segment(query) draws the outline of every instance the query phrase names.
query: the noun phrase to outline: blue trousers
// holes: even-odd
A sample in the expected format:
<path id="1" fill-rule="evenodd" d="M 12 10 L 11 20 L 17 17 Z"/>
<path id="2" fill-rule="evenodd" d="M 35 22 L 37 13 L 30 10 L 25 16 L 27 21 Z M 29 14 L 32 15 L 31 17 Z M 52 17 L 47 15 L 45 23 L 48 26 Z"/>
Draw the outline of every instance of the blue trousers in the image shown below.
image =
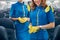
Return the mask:
<path id="1" fill-rule="evenodd" d="M 48 34 L 46 30 L 40 30 L 35 33 L 30 34 L 30 40 L 48 40 Z"/>
<path id="2" fill-rule="evenodd" d="M 29 31 L 24 31 L 26 32 L 20 32 L 16 33 L 16 39 L 19 40 L 30 40 L 30 36 L 28 32 Z"/>
<path id="3" fill-rule="evenodd" d="M 39 39 L 32 38 L 32 39 L 29 40 L 49 40 L 47 39 Z"/>
<path id="4" fill-rule="evenodd" d="M 32 38 L 29 40 L 49 40 L 47 39 L 42 39 Z"/>
<path id="5" fill-rule="evenodd" d="M 16 40 L 30 40 L 30 35 L 28 31 L 28 27 L 29 23 L 27 22 L 23 24 L 19 22 L 17 22 L 15 23 L 16 33 Z"/>

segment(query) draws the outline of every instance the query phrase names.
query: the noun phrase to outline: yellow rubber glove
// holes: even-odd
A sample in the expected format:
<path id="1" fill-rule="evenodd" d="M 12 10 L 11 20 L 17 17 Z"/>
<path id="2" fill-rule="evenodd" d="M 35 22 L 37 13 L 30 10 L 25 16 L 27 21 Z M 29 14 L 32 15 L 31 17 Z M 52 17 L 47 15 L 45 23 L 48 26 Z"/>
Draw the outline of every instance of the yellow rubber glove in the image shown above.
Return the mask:
<path id="1" fill-rule="evenodd" d="M 22 18 L 19 17 L 18 20 L 19 22 L 24 23 L 28 20 L 26 17 Z"/>
<path id="2" fill-rule="evenodd" d="M 33 29 L 32 25 L 29 25 L 29 33 L 32 34 L 33 33 Z"/>
<path id="3" fill-rule="evenodd" d="M 29 32 L 30 34 L 35 33 L 39 30 L 39 27 L 35 26 L 29 25 Z"/>
<path id="4" fill-rule="evenodd" d="M 40 28 L 36 26 L 34 27 L 33 25 L 33 33 L 36 33 L 39 29 Z"/>

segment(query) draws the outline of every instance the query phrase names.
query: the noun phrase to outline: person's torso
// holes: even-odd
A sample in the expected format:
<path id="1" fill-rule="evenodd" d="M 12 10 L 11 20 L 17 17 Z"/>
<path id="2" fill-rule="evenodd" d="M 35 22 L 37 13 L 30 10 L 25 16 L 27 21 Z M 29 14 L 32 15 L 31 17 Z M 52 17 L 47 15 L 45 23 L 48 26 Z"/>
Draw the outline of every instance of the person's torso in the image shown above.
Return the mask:
<path id="1" fill-rule="evenodd" d="M 14 4 L 14 12 L 15 18 L 22 17 L 20 18 L 24 17 L 28 17 L 28 11 L 26 7 L 27 6 L 22 3 L 16 2 L 18 3 Z M 28 23 L 28 21 L 24 23 L 20 23 L 17 19 L 17 21 L 15 21 L 15 25 L 17 30 L 19 31 L 17 32 L 22 32 L 28 30 L 29 21 Z"/>
<path id="2" fill-rule="evenodd" d="M 14 14 L 16 18 L 21 17 L 27 17 L 28 11 L 26 7 L 27 6 L 22 3 L 16 2 L 18 3 L 14 4 Z"/>
<path id="3" fill-rule="evenodd" d="M 46 25 L 48 22 L 46 13 L 44 9 L 45 8 L 40 7 L 38 8 L 34 9 L 36 10 L 31 11 L 30 16 L 31 22 L 33 26 L 44 25 Z"/>

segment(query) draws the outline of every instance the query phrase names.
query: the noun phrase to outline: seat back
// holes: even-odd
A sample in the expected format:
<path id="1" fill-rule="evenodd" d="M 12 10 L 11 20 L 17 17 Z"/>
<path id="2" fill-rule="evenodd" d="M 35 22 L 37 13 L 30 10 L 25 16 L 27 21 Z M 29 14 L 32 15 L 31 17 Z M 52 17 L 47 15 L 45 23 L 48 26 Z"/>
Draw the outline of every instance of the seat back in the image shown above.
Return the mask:
<path id="1" fill-rule="evenodd" d="M 0 26 L 0 40 L 8 40 L 8 37 L 7 32 L 5 28 L 6 27 Z"/>
<path id="2" fill-rule="evenodd" d="M 60 40 L 60 25 L 59 25 L 55 28 L 54 33 L 53 40 Z"/>
<path id="3" fill-rule="evenodd" d="M 2 13 L 0 13 L 0 18 L 4 18 L 4 14 Z"/>
<path id="4" fill-rule="evenodd" d="M 15 40 L 15 27 L 12 20 L 11 20 L 7 18 L 0 18 L 0 26 L 4 26 L 5 27 L 7 31 L 8 37 L 9 40 Z"/>

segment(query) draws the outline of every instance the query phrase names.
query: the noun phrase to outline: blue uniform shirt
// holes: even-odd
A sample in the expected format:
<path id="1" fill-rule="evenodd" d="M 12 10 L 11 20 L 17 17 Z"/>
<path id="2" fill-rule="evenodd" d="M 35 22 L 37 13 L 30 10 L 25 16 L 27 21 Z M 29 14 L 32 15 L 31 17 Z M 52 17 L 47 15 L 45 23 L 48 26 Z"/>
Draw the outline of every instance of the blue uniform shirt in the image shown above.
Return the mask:
<path id="1" fill-rule="evenodd" d="M 26 5 L 22 4 L 24 3 L 16 2 L 18 3 L 13 4 L 10 10 L 10 17 L 15 18 L 22 17 L 20 18 L 24 17 L 28 17 L 28 11 Z M 21 31 L 22 32 L 28 29 L 28 22 L 24 23 L 23 24 L 18 21 L 15 21 L 16 28 L 18 31 L 19 33 Z"/>
<path id="2" fill-rule="evenodd" d="M 55 21 L 54 16 L 54 15 L 51 8 L 50 7 L 50 11 L 46 13 L 44 8 L 42 7 L 36 7 L 36 9 L 30 12 L 30 22 L 31 22 L 33 26 L 41 25 L 45 25 L 51 22 L 54 22 Z M 38 23 L 38 24 L 37 25 L 37 23 Z"/>
<path id="3" fill-rule="evenodd" d="M 41 5 L 40 7 L 36 7 L 35 9 L 30 12 L 30 21 L 32 24 L 32 26 L 40 26 L 48 24 L 55 21 L 53 13 L 51 7 L 50 10 L 47 12 L 45 12 L 45 7 L 44 9 Z M 39 39 L 48 39 L 48 34 L 46 30 L 44 29 L 39 30 L 37 33 L 35 33 L 31 34 L 31 38 L 34 38 L 38 40 Z"/>

